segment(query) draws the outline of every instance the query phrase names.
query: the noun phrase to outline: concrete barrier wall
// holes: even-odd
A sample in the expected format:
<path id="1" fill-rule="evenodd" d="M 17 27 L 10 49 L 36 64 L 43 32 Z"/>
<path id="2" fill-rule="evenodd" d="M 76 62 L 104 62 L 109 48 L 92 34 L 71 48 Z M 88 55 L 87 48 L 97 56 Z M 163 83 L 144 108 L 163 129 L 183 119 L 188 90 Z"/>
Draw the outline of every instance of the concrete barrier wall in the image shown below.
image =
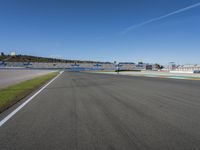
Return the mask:
<path id="1" fill-rule="evenodd" d="M 170 73 L 184 73 L 193 74 L 195 72 L 193 71 L 170 71 Z"/>

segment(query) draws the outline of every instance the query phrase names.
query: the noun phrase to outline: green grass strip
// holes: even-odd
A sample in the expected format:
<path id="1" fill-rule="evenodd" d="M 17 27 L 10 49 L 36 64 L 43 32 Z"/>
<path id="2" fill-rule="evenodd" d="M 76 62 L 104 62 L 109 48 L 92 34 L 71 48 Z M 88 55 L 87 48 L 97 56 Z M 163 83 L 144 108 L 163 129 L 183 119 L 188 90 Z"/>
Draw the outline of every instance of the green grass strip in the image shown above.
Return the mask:
<path id="1" fill-rule="evenodd" d="M 58 74 L 58 72 L 54 72 L 46 75 L 40 76 L 33 79 L 22 82 L 8 87 L 0 90 L 0 113 L 14 104 L 28 95 L 35 90 L 40 87 L 48 81 L 53 78 Z"/>

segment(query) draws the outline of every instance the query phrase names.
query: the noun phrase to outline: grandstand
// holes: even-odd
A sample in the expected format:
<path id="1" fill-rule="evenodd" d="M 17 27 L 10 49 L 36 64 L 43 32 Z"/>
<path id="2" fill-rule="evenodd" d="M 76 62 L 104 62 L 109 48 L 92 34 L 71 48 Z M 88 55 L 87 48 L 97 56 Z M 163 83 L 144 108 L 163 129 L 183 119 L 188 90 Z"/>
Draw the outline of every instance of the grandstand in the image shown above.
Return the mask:
<path id="1" fill-rule="evenodd" d="M 117 64 L 116 63 L 106 62 L 90 61 L 70 60 L 59 59 L 49 58 L 40 57 L 23 55 L 9 56 L 11 55 L 1 55 L 0 58 L 0 67 L 9 68 L 23 68 L 42 69 L 59 69 L 78 70 L 116 70 L 117 68 L 120 70 L 130 70 L 128 71 L 135 70 L 146 70 L 148 65 L 142 62 L 138 62 L 138 64 L 136 64 L 132 62 L 121 62 Z M 148 67 L 148 70 L 154 68 L 152 67 Z"/>
<path id="2" fill-rule="evenodd" d="M 0 67 L 4 67 L 5 66 L 5 62 L 4 61 L 0 61 Z"/>
<path id="3" fill-rule="evenodd" d="M 160 70 L 160 65 L 156 64 L 151 64 L 140 62 L 138 62 L 138 64 L 131 62 L 119 62 L 118 64 L 109 62 L 90 61 L 70 60 L 60 59 L 48 58 L 32 56 L 22 55 L 11 56 L 9 55 L 0 55 L 0 68 L 22 68 L 43 69 L 58 69 L 79 70 L 117 70 L 115 69 L 124 70 L 129 70 L 127 71 L 136 70 L 151 70 L 155 71 Z M 175 63 L 171 62 L 167 68 L 164 69 L 167 71 L 192 72 L 199 73 L 200 71 L 200 64 L 192 65 L 182 65 L 176 66 Z"/>
<path id="4" fill-rule="evenodd" d="M 137 70 L 136 64 L 131 62 L 119 62 L 118 66 L 117 64 L 119 70 Z"/>
<path id="5" fill-rule="evenodd" d="M 196 71 L 200 71 L 200 64 L 196 64 L 194 65 L 191 64 L 187 65 L 181 65 L 177 66 L 175 70 L 178 71 L 191 71 L 195 72 Z"/>
<path id="6" fill-rule="evenodd" d="M 43 69 L 60 69 L 79 70 L 115 70 L 115 64 L 110 62 L 106 62 L 90 61 L 71 60 L 58 59 L 50 58 L 38 57 L 34 56 L 20 55 L 13 56 L 7 55 L 2 56 L 1 54 L 0 59 L 0 67 L 13 68 L 13 67 L 20 68 L 24 68 Z"/>

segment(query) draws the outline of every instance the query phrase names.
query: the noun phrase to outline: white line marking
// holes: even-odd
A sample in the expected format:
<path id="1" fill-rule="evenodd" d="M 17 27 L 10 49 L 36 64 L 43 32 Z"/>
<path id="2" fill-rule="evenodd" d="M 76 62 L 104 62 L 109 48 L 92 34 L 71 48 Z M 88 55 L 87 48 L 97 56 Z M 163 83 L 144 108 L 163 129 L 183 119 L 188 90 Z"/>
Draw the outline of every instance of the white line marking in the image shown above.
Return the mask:
<path id="1" fill-rule="evenodd" d="M 7 116 L 3 119 L 0 121 L 0 127 L 4 124 L 12 117 L 20 110 L 26 105 L 34 98 L 41 92 L 49 85 L 61 75 L 64 71 L 61 71 L 59 74 L 50 81 L 38 91 L 27 100 L 18 107 Z"/>

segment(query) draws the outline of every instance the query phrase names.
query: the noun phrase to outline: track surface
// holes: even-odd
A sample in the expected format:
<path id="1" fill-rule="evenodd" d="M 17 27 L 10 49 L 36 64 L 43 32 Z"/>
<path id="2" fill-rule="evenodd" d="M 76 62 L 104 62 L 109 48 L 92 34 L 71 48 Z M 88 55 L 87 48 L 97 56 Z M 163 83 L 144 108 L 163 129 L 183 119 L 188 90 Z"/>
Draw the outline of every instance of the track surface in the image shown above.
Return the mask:
<path id="1" fill-rule="evenodd" d="M 56 80 L 0 128 L 0 149 L 3 150 L 62 150 L 156 150 L 200 150 L 200 81 L 195 81 L 139 77 L 119 76 L 113 75 L 93 74 L 81 73 L 65 72 Z"/>
<path id="2" fill-rule="evenodd" d="M 28 70 L 12 69 L 14 70 L 10 69 L 0 69 L 0 89 L 14 84 L 19 83 L 23 81 L 31 79 L 38 76 L 46 74 L 51 72 L 53 71 L 45 70 Z"/>

